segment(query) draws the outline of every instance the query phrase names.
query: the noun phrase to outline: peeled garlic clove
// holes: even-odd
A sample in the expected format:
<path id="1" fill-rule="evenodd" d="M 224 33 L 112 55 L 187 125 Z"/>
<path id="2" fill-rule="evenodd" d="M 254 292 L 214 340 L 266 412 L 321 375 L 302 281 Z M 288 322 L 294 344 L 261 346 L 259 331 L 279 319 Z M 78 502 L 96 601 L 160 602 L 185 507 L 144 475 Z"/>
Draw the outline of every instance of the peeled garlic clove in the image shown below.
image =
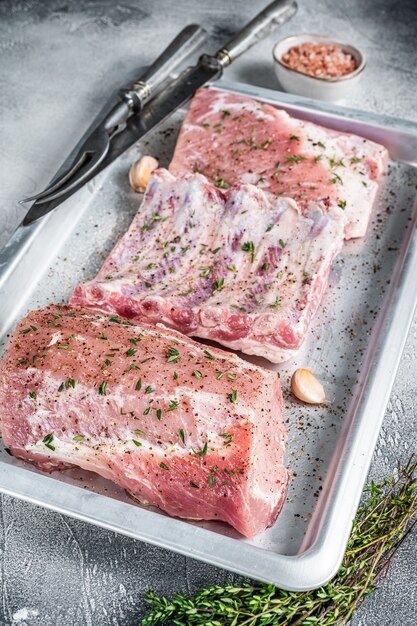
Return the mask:
<path id="1" fill-rule="evenodd" d="M 136 192 L 143 193 L 146 189 L 153 171 L 158 168 L 159 165 L 158 160 L 151 156 L 143 156 L 132 165 L 129 172 L 129 181 L 131 186 Z"/>
<path id="2" fill-rule="evenodd" d="M 322 385 L 308 368 L 299 368 L 293 373 L 291 381 L 291 388 L 294 395 L 302 401 L 311 404 L 320 404 L 326 401 L 325 391 Z"/>

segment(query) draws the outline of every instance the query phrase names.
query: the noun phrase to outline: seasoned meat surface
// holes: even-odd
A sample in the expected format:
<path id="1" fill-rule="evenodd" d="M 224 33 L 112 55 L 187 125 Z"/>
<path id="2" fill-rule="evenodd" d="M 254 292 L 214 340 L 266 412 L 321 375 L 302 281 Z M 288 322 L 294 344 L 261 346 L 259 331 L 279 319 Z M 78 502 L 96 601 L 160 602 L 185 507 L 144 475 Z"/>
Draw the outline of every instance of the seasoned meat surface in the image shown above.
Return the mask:
<path id="1" fill-rule="evenodd" d="M 225 189 L 239 181 L 256 185 L 261 189 L 293 199 L 302 212 L 309 211 L 312 205 L 326 211 L 338 206 L 344 209 L 346 218 L 345 238 L 364 237 L 378 189 L 381 176 L 387 167 L 388 153 L 385 147 L 356 135 L 340 132 L 292 117 L 286 112 L 243 95 L 205 88 L 197 91 L 191 103 L 183 124 L 169 169 L 176 177 L 192 171 L 203 173 L 221 189 Z"/>
<path id="2" fill-rule="evenodd" d="M 171 515 L 191 519 L 220 520 L 227 522 L 248 538 L 262 531 L 274 522 L 284 500 L 288 478 L 283 462 L 286 433 L 282 417 L 282 399 L 279 381 L 275 373 L 245 362 L 236 356 L 217 349 L 207 348 L 164 326 L 135 325 L 123 318 L 65 306 L 51 306 L 29 313 L 19 324 L 12 336 L 0 366 L 0 412 L 3 441 L 12 454 L 49 471 L 74 466 L 93 471 L 117 483 L 144 503 L 156 505 Z"/>
<path id="3" fill-rule="evenodd" d="M 338 206 L 326 212 L 313 204 L 302 214 L 294 200 L 266 193 L 254 185 L 239 183 L 223 194 L 200 174 L 188 174 L 177 178 L 162 168 L 154 173 L 141 206 L 130 228 L 108 257 L 96 278 L 75 288 L 71 303 L 125 316 L 129 319 L 163 323 L 188 335 L 210 339 L 237 350 L 264 357 L 274 362 L 284 361 L 291 357 L 304 340 L 310 322 L 319 305 L 326 286 L 331 262 L 343 244 L 344 212 Z"/>

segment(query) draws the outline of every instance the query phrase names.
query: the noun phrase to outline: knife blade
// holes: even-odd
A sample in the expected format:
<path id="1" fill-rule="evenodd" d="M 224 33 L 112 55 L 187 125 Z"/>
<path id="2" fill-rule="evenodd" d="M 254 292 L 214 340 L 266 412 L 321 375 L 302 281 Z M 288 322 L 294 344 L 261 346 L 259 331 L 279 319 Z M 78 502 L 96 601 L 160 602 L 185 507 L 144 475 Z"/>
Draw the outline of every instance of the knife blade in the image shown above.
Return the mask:
<path id="1" fill-rule="evenodd" d="M 27 225 L 47 214 L 67 199 L 101 171 L 108 166 L 132 145 L 162 124 L 170 115 L 190 100 L 197 89 L 202 87 L 208 82 L 219 78 L 228 65 L 278 26 L 290 19 L 297 12 L 297 5 L 295 0 L 275 0 L 262 11 L 250 22 L 230 41 L 213 55 L 203 54 L 196 65 L 186 69 L 140 111 L 129 118 L 123 131 L 117 134 L 112 141 L 107 155 L 93 172 L 65 194 L 58 198 L 41 204 L 36 202 L 31 206 L 23 221 L 23 225 Z"/>

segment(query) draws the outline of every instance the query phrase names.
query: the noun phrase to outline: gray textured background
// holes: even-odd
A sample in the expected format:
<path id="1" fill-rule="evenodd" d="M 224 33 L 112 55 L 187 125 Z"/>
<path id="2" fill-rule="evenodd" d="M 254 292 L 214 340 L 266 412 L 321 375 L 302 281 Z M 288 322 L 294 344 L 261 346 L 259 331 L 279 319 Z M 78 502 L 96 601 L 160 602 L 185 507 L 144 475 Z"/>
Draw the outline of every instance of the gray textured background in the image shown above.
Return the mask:
<path id="1" fill-rule="evenodd" d="M 83 132 L 108 91 L 121 84 L 134 67 L 148 64 L 186 22 L 197 21 L 211 30 L 214 44 L 220 44 L 263 6 L 263 2 L 213 0 L 206 4 L 191 1 L 127 0 L 123 3 L 88 0 L 73 2 L 55 0 L 42 2 L 3 0 L 0 4 L 0 245 L 6 240 L 24 214 L 16 201 L 48 182 L 62 156 L 73 146 L 75 136 Z M 0 513 L 0 587 L 1 591 L 0 624 L 54 626 L 124 626 L 137 624 L 144 613 L 143 592 L 150 586 L 157 592 L 193 591 L 202 586 L 234 578 L 226 572 L 3 496 Z M 366 78 L 349 100 L 348 105 L 416 120 L 417 62 L 417 8 L 414 0 L 391 2 L 387 0 L 301 0 L 298 14 L 281 32 L 279 36 L 305 31 L 333 35 L 359 46 L 369 58 Z M 407 342 L 372 466 L 372 477 L 378 479 L 390 471 L 398 457 L 404 461 L 416 447 L 417 361 L 417 317 Z M 354 626 L 412 626 L 417 624 L 417 601 L 416 534 L 403 546 L 382 589 L 366 601 L 353 619 Z M 270 61 L 273 36 L 236 63 L 227 73 L 227 77 L 269 87 L 276 86 Z"/>

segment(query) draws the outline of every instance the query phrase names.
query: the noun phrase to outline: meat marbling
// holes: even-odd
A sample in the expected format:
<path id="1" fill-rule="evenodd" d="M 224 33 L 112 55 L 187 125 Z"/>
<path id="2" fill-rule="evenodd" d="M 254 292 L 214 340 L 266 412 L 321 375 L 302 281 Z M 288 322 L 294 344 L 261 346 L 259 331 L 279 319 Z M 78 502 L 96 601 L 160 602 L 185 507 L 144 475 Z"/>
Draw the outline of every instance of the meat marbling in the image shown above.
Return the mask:
<path id="1" fill-rule="evenodd" d="M 210 349 L 162 326 L 132 325 L 128 320 L 67 306 L 51 306 L 31 313 L 21 321 L 12 336 L 0 366 L 0 411 L 3 442 L 15 456 L 30 461 L 47 470 L 61 469 L 75 465 L 113 480 L 141 501 L 155 505 L 174 516 L 193 519 L 224 520 L 249 538 L 273 523 L 285 499 L 287 476 L 283 461 L 286 433 L 282 417 L 282 399 L 279 381 L 275 373 L 245 362 L 236 356 L 217 349 Z"/>
<path id="2" fill-rule="evenodd" d="M 364 236 L 378 189 L 378 182 L 387 165 L 388 153 L 384 146 L 355 135 L 336 131 L 294 118 L 284 111 L 239 94 L 205 88 L 197 91 L 186 115 L 169 169 L 176 176 L 195 171 L 201 172 L 222 189 L 239 181 L 254 184 L 266 191 L 292 198 L 303 211 L 310 210 L 312 204 L 324 210 L 338 205 L 344 208 L 346 217 L 345 235 L 346 239 Z"/>
<path id="3" fill-rule="evenodd" d="M 311 319 L 319 306 L 326 285 L 331 262 L 343 244 L 344 211 L 338 207 L 324 211 L 312 202 L 302 215 L 295 201 L 268 193 L 253 185 L 239 183 L 223 194 L 199 174 L 187 174 L 178 178 L 161 168 L 154 173 L 140 209 L 128 231 L 109 256 L 95 279 L 77 287 L 71 299 L 72 304 L 120 314 L 130 319 L 161 322 L 188 335 L 215 340 L 224 345 L 251 354 L 260 355 L 274 362 L 286 361 L 299 348 L 305 336 Z"/>

